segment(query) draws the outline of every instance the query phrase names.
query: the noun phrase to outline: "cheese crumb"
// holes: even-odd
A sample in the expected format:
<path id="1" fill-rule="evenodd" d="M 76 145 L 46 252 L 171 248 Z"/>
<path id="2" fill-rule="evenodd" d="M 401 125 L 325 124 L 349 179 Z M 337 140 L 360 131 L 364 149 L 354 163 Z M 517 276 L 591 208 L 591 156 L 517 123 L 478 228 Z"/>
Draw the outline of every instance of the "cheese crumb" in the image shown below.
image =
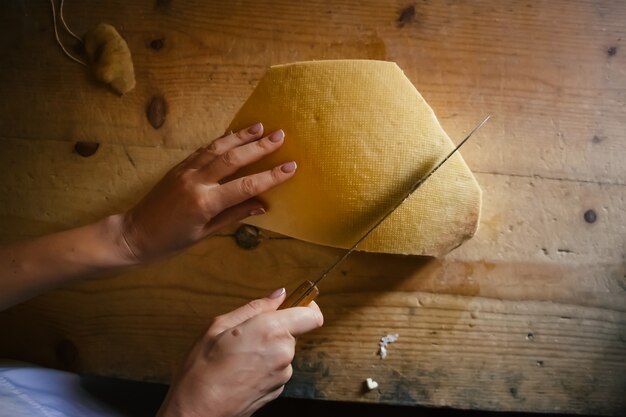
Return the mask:
<path id="1" fill-rule="evenodd" d="M 366 386 L 369 391 L 371 391 L 377 388 L 378 388 L 379 384 L 374 380 L 371 378 L 367 378 L 365 382 Z"/>
<path id="2" fill-rule="evenodd" d="M 385 359 L 387 357 L 388 353 L 388 352 L 387 348 L 388 344 L 393 343 L 397 341 L 399 337 L 399 334 L 389 334 L 387 335 L 382 337 L 379 342 L 379 351 L 378 353 L 381 358 L 381 359 Z"/>

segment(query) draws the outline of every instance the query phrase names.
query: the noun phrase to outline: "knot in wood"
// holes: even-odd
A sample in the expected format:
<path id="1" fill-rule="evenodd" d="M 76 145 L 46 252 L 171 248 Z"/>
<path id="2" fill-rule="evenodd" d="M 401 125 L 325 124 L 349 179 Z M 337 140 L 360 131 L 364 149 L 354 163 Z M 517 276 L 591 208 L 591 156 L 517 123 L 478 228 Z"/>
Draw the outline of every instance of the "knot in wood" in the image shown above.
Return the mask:
<path id="1" fill-rule="evenodd" d="M 157 38 L 159 39 L 155 39 L 150 42 L 150 48 L 152 48 L 154 50 L 159 50 L 163 48 L 164 44 L 164 39 L 162 38 Z"/>
<path id="2" fill-rule="evenodd" d="M 241 225 L 235 233 L 235 239 L 238 246 L 244 249 L 252 249 L 256 247 L 260 243 L 261 239 L 261 233 L 259 229 L 253 226 L 249 225 Z"/>
<path id="3" fill-rule="evenodd" d="M 80 141 L 75 143 L 74 147 L 74 151 L 78 154 L 83 157 L 87 157 L 91 156 L 96 153 L 99 148 L 100 144 L 98 142 L 84 141 Z"/>
<path id="4" fill-rule="evenodd" d="M 597 214 L 596 213 L 593 209 L 588 209 L 584 214 L 584 220 L 588 223 L 592 223 L 596 222 L 597 218 Z"/>
<path id="5" fill-rule="evenodd" d="M 163 96 L 154 96 L 147 105 L 146 110 L 146 114 L 149 122 L 154 129 L 160 128 L 165 122 L 167 111 L 167 104 Z"/>
<path id="6" fill-rule="evenodd" d="M 397 26 L 401 28 L 408 24 L 412 23 L 415 19 L 416 15 L 416 12 L 415 5 L 410 5 L 402 10 L 397 20 Z"/>

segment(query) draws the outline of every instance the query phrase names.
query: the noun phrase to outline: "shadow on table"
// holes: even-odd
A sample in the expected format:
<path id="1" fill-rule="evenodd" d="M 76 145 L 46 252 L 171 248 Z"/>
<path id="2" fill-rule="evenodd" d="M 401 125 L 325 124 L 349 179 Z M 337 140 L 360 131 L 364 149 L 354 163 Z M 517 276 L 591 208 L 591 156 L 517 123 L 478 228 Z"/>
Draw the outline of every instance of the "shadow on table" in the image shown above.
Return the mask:
<path id="1" fill-rule="evenodd" d="M 385 415 L 392 415 L 396 417 L 499 417 L 569 417 L 574 415 L 560 414 L 515 413 L 456 410 L 452 409 L 441 409 L 412 406 L 401 406 L 378 404 L 342 402 L 319 400 L 284 398 L 279 398 L 255 413 L 254 417 L 292 417 L 296 412 L 299 417 L 317 417 L 325 415 L 353 415 L 361 417 L 377 417 Z M 149 383 L 102 377 L 83 376 L 80 381 L 83 388 L 100 401 L 104 402 L 128 417 L 154 417 L 167 392 L 168 386 L 163 384 Z"/>

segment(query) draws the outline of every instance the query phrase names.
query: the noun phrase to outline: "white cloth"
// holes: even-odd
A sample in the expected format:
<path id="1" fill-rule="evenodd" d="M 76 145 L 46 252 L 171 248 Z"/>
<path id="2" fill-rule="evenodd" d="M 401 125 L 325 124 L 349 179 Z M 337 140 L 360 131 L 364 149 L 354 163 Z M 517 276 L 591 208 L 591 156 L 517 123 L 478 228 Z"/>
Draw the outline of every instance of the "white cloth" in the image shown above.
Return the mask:
<path id="1" fill-rule="evenodd" d="M 0 362 L 0 417 L 123 417 L 123 415 L 94 398 L 81 386 L 80 376 L 67 372 L 37 367 L 32 365 L 20 363 L 13 363 L 9 364 Z"/>

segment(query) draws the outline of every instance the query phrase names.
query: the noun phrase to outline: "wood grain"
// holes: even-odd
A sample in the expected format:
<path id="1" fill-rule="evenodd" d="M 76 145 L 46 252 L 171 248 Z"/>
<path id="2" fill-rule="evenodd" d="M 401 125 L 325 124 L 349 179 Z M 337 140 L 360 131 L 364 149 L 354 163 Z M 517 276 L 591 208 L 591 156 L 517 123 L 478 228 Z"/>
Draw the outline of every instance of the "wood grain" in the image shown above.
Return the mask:
<path id="1" fill-rule="evenodd" d="M 463 153 L 471 167 L 478 171 L 626 184 L 626 172 L 619 156 L 626 152 L 626 143 L 621 139 L 626 100 L 626 55 L 620 48 L 621 39 L 626 39 L 626 6 L 618 0 L 599 4 L 590 1 L 513 4 L 486 1 L 466 3 L 416 2 L 416 21 L 399 29 L 396 20 L 405 2 L 331 2 L 247 1 L 236 4 L 184 2 L 171 3 L 165 11 L 147 0 L 133 2 L 107 1 L 85 7 L 67 4 L 67 19 L 81 33 L 99 21 L 109 21 L 121 29 L 131 48 L 138 77 L 137 89 L 121 99 L 93 82 L 82 68 L 63 56 L 54 43 L 48 6 L 44 1 L 20 6 L 14 1 L 0 17 L 1 27 L 20 29 L 7 31 L 2 41 L 5 59 L 0 72 L 0 94 L 5 97 L 24 97 L 0 102 L 0 112 L 11 116 L 12 123 L 0 124 L 3 134 L 10 137 L 84 140 L 192 149 L 221 133 L 269 65 L 310 59 L 361 58 L 396 60 L 431 105 L 452 137 L 458 138 L 489 112 L 495 116 L 479 139 Z M 154 95 L 163 96 L 169 105 L 165 125 L 153 130 L 145 116 L 145 107 Z M 156 51 L 149 46 L 152 40 L 162 40 L 164 46 Z M 524 155 L 535 162 L 530 165 L 510 155 Z M 38 114 L 38 123 L 30 123 L 30 114 Z M 611 56 L 606 51 L 613 45 L 619 51 Z M 62 124 L 56 115 L 64 114 Z"/>
<path id="2" fill-rule="evenodd" d="M 473 2 L 280 1 L 200 2 L 105 1 L 87 5 L 66 1 L 66 19 L 79 34 L 102 20 L 114 24 L 129 42 L 137 73 L 137 89 L 121 98 L 95 83 L 83 69 L 67 60 L 55 46 L 48 3 L 8 1 L 0 3 L 0 186 L 0 240 L 7 242 L 78 225 L 127 208 L 185 154 L 220 134 L 269 65 L 308 59 L 359 58 L 396 60 L 431 105 L 449 134 L 458 139 L 488 112 L 495 116 L 463 154 L 484 191 L 484 206 L 478 235 L 443 259 L 434 259 L 358 253 L 321 286 L 320 303 L 327 319 L 324 328 L 300 340 L 294 375 L 286 396 L 499 410 L 623 415 L 626 409 L 626 170 L 626 49 L 626 5 L 621 1 Z M 212 317 L 281 286 L 295 287 L 304 279 L 314 278 L 342 252 L 263 232 L 260 245 L 250 251 L 239 248 L 232 237 L 235 226 L 173 258 L 114 277 L 102 278 L 54 292 L 0 314 L 0 355 L 76 371 L 166 382 L 180 359 Z M 375 355 L 380 336 L 397 332 L 401 336 L 384 362 Z M 100 143 L 94 155 L 83 157 L 73 149 L 78 141 Z M 151 123 L 146 115 L 155 98 L 163 100 L 159 123 Z M 369 376 L 380 382 L 380 390 L 363 393 L 362 382 Z M 413 18 L 398 23 L 404 9 L 414 6 Z M 597 215 L 594 223 L 584 220 L 588 209 Z"/>
<path id="3" fill-rule="evenodd" d="M 624 387 L 626 324 L 623 257 L 626 212 L 617 209 L 626 196 L 625 186 L 478 174 L 485 196 L 482 224 L 476 237 L 443 260 L 357 253 L 338 272 L 321 286 L 320 303 L 326 315 L 326 328 L 301 340 L 294 379 L 286 393 L 291 396 L 509 410 L 589 412 L 615 414 L 625 405 L 618 394 Z M 0 328 L 7 334 L 21 335 L 2 343 L 1 354 L 52 366 L 101 374 L 165 381 L 191 343 L 212 317 L 281 286 L 294 287 L 302 280 L 315 277 L 342 252 L 266 233 L 254 251 L 237 248 L 230 229 L 171 259 L 114 278 L 89 282 L 41 297 L 0 315 Z M 3 139 L 0 174 L 13 189 L 31 190 L 2 201 L 3 240 L 55 230 L 126 208 L 170 166 L 184 156 L 184 152 L 136 146 L 104 145 L 88 159 L 74 153 L 72 145 L 62 141 Z M 391 348 L 392 356 L 384 362 L 375 356 L 378 338 L 389 332 L 399 332 L 402 340 Z M 365 394 L 360 383 L 369 376 L 382 383 L 380 391 Z M 589 206 L 598 209 L 597 223 L 587 224 L 582 215 Z"/>

